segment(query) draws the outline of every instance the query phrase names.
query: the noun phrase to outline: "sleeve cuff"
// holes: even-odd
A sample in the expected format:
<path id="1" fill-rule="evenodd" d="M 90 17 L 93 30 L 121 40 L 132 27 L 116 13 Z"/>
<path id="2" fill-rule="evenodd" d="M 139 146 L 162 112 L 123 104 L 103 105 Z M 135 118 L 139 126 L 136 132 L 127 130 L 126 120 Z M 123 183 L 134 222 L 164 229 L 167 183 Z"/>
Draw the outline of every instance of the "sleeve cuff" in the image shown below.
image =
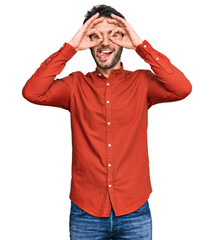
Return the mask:
<path id="1" fill-rule="evenodd" d="M 149 44 L 147 40 L 144 40 L 142 43 L 137 46 L 136 51 L 138 54 L 139 55 L 143 58 L 145 58 L 147 54 L 151 53 L 153 50 L 152 46 Z"/>
<path id="2" fill-rule="evenodd" d="M 75 48 L 71 45 L 69 43 L 65 42 L 61 48 L 59 50 L 60 54 L 61 54 L 68 60 L 70 60 L 77 52 Z"/>
<path id="3" fill-rule="evenodd" d="M 157 64 L 164 69 L 169 73 L 171 73 L 173 72 L 170 61 L 169 60 L 167 57 L 156 50 L 149 44 L 147 40 L 144 40 L 142 43 L 137 46 L 136 51 L 140 57 L 142 57 L 146 62 L 150 64 L 150 65 L 155 63 Z"/>

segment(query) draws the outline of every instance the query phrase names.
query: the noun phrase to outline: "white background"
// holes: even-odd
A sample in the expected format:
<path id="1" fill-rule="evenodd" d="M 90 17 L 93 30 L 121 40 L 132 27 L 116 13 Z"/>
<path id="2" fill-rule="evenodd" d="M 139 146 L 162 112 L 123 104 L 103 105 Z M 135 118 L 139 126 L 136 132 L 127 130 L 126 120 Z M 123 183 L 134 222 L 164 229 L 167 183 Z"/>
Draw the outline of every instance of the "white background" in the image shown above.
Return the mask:
<path id="1" fill-rule="evenodd" d="M 25 83 L 45 59 L 60 48 L 64 42 L 68 42 L 82 25 L 84 16 L 94 5 L 101 4 L 111 5 L 124 15 L 128 21 L 142 39 L 146 39 L 153 47 L 167 56 L 175 66 L 179 68 L 185 74 L 192 84 L 192 92 L 186 99 L 176 102 L 158 104 L 149 109 L 148 139 L 150 162 L 150 168 L 153 191 L 149 200 L 153 221 L 153 240 L 199 240 L 203 239 L 210 240 L 214 239 L 213 225 L 214 205 L 213 187 L 214 179 L 213 171 L 214 149 L 213 78 L 214 48 L 213 22 L 214 22 L 212 1 L 165 0 L 141 1 L 134 0 L 128 1 L 101 1 L 42 0 L 32 1 L 20 0 L 1 3 L 1 36 L 0 41 L 1 59 L 1 83 L 0 94 L 1 114 L 0 135 L 1 141 L 0 160 L 0 239 L 5 240 L 19 239 L 26 240 L 69 239 L 69 217 L 70 203 L 69 196 L 71 172 L 71 136 L 69 112 L 59 108 L 35 105 L 30 103 L 23 98 L 21 92 Z M 95 63 L 88 49 L 77 53 L 67 64 L 59 76 L 66 76 L 71 72 L 79 70 L 86 73 L 95 69 Z M 132 50 L 124 49 L 122 57 L 124 68 L 128 70 L 145 69 L 150 69 L 149 65 Z"/>

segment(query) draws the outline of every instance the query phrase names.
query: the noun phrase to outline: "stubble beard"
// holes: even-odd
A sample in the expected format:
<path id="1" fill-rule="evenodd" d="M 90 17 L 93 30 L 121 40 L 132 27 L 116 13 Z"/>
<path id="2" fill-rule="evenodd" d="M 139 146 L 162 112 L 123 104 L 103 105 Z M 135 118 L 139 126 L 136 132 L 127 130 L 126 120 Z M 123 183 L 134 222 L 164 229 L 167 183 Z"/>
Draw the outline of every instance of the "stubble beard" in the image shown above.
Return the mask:
<path id="1" fill-rule="evenodd" d="M 105 66 L 101 66 L 97 60 L 96 57 L 96 55 L 93 49 L 91 47 L 90 49 L 92 56 L 94 59 L 97 65 L 102 69 L 108 69 L 114 67 L 116 65 L 120 58 L 123 50 L 123 47 L 120 47 L 117 52 L 114 58 L 111 63 Z"/>

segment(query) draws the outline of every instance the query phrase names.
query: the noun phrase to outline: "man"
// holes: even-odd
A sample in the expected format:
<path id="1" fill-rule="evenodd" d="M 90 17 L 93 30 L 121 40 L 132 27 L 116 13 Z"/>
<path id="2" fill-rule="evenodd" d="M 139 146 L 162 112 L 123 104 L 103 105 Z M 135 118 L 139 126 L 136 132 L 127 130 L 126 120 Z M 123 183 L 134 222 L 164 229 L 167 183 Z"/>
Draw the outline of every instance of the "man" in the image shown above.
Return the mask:
<path id="1" fill-rule="evenodd" d="M 111 7 L 104 5 L 97 5 L 87 12 L 83 25 L 71 40 L 46 59 L 27 82 L 23 89 L 23 96 L 31 103 L 60 107 L 70 111 L 72 135 L 72 177 L 70 195 L 71 204 L 70 219 L 70 239 L 101 239 L 120 239 L 145 240 L 152 239 L 152 219 L 148 199 L 152 191 L 150 180 L 148 151 L 147 146 L 147 118 L 148 110 L 153 104 L 176 101 L 183 99 L 190 94 L 192 88 L 191 84 L 181 71 L 171 64 L 167 57 L 153 48 L 148 41 L 141 39 L 121 14 Z M 63 69 L 67 61 L 71 59 L 77 52 L 89 48 L 97 66 L 95 71 L 84 74 L 80 71 L 74 72 L 63 78 L 59 79 L 54 79 Z M 150 65 L 153 71 L 145 70 L 128 71 L 124 69 L 121 60 L 121 56 L 123 48 L 133 49 L 141 58 Z"/>

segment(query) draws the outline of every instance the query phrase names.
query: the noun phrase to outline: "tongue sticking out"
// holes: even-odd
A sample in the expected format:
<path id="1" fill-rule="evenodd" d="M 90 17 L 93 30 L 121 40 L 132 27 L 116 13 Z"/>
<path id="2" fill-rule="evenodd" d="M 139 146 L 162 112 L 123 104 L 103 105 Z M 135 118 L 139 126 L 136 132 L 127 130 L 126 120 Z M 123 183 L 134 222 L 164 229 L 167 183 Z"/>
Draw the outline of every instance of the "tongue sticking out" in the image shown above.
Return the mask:
<path id="1" fill-rule="evenodd" d="M 97 52 L 97 56 L 99 57 L 104 56 L 108 56 L 112 53 L 111 52 L 107 53 L 103 52 Z"/>

